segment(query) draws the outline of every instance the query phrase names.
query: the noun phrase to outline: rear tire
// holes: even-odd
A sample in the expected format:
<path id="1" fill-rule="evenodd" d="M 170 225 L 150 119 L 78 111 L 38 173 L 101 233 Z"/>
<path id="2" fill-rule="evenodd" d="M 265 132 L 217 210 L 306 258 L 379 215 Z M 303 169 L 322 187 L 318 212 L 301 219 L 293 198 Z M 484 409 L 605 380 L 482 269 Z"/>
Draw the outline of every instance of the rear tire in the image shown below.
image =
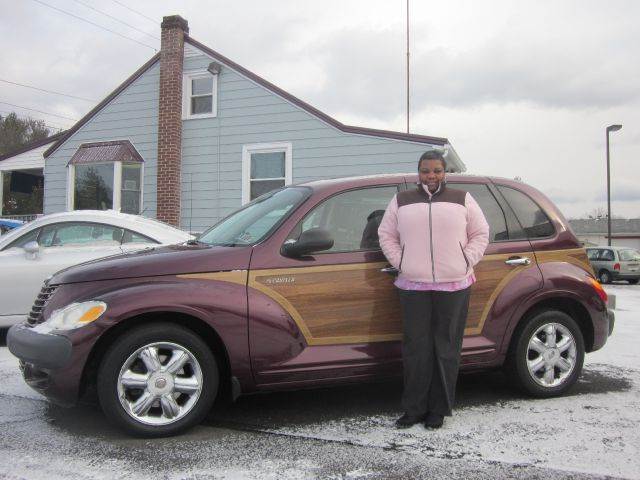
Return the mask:
<path id="1" fill-rule="evenodd" d="M 211 409 L 218 390 L 219 373 L 215 357 L 202 338 L 190 330 L 171 323 L 154 323 L 134 328 L 116 339 L 104 355 L 98 371 L 97 387 L 100 404 L 107 418 L 131 435 L 142 437 L 160 437 L 174 435 L 200 423 Z"/>
<path id="2" fill-rule="evenodd" d="M 584 340 L 580 329 L 574 320 L 566 313 L 556 310 L 544 310 L 530 317 L 514 334 L 509 355 L 505 366 L 511 379 L 520 389 L 533 396 L 544 398 L 562 395 L 577 381 L 582 369 L 585 352 Z"/>
<path id="3" fill-rule="evenodd" d="M 610 273 L 608 270 L 602 269 L 598 274 L 598 280 L 599 280 L 601 284 L 607 284 L 611 283 L 612 278 Z"/>

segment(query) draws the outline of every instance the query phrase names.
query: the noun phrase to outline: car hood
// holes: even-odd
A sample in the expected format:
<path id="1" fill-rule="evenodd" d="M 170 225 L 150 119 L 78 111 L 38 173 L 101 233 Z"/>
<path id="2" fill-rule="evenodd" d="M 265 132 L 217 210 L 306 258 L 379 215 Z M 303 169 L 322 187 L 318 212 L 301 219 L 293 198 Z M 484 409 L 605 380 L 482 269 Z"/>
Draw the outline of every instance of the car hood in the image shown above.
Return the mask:
<path id="1" fill-rule="evenodd" d="M 190 244 L 186 243 L 175 245 L 151 248 L 136 252 L 120 254 L 79 264 L 62 270 L 53 275 L 49 282 L 51 284 L 65 284 L 104 280 L 184 274 L 248 269 L 251 247 L 221 247 L 202 244 Z"/>

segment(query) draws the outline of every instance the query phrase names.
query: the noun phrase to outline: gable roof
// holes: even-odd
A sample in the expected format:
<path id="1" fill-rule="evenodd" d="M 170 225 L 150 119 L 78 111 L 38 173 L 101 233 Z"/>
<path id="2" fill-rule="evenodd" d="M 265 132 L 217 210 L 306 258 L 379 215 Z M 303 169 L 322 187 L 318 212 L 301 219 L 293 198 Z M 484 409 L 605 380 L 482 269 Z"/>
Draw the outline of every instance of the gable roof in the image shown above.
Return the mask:
<path id="1" fill-rule="evenodd" d="M 449 143 L 448 139 L 439 137 L 411 134 L 400 132 L 346 125 L 287 92 L 203 44 L 185 34 L 185 42 L 192 45 L 251 80 L 327 123 L 336 128 L 346 133 L 350 133 L 375 136 L 443 146 Z"/>
<path id="2" fill-rule="evenodd" d="M 447 147 L 460 165 L 464 171 L 464 164 L 459 158 L 447 138 L 405 133 L 394 131 L 346 125 L 303 101 L 236 63 L 224 56 L 185 34 L 184 38 L 185 42 L 195 47 L 249 79 L 335 128 L 345 133 L 372 136 L 432 145 Z M 49 156 L 112 100 L 159 60 L 160 56 L 159 52 L 127 79 L 74 125 L 48 149 L 44 153 L 45 159 Z"/>
<path id="3" fill-rule="evenodd" d="M 17 149 L 2 155 L 0 155 L 0 161 L 7 159 L 26 152 L 33 149 L 46 145 L 55 141 L 61 138 L 67 131 L 62 131 L 58 133 L 50 136 L 43 139 L 36 140 L 28 143 L 22 146 Z"/>

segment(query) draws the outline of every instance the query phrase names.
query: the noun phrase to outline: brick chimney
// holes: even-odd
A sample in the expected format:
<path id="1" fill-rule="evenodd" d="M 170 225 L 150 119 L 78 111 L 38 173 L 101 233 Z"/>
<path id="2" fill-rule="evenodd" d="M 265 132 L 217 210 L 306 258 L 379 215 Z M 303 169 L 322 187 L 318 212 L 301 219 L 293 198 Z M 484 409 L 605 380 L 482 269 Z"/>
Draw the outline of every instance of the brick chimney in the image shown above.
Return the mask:
<path id="1" fill-rule="evenodd" d="M 157 168 L 157 219 L 178 227 L 180 223 L 181 183 L 181 146 L 182 124 L 182 85 L 184 42 L 184 37 L 188 32 L 188 21 L 177 15 L 164 17 L 161 26 L 160 74 L 159 97 L 158 149 Z"/>

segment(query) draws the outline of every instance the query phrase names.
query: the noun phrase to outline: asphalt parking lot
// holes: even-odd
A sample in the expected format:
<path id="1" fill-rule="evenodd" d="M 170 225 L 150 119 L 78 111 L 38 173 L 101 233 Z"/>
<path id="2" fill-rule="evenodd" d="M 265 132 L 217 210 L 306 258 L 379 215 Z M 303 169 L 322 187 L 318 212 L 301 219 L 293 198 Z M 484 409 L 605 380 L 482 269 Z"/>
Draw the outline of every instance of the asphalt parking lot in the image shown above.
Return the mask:
<path id="1" fill-rule="evenodd" d="M 325 478 L 334 479 L 427 478 L 640 478 L 640 460 L 638 456 L 640 413 L 640 356 L 633 340 L 640 337 L 640 287 L 616 286 L 607 289 L 618 296 L 617 328 L 604 350 L 588 355 L 582 378 L 568 396 L 538 401 L 514 392 L 500 372 L 464 375 L 459 379 L 457 411 L 439 432 L 428 431 L 419 426 L 403 431 L 393 429 L 393 420 L 400 414 L 398 402 L 401 386 L 398 382 L 242 397 L 234 404 L 212 412 L 203 425 L 179 437 L 156 440 L 130 439 L 109 425 L 98 408 L 90 405 L 67 410 L 52 405 L 26 386 L 17 371 L 17 362 L 0 340 L 0 479 L 67 479 L 137 478 L 148 479 Z"/>

